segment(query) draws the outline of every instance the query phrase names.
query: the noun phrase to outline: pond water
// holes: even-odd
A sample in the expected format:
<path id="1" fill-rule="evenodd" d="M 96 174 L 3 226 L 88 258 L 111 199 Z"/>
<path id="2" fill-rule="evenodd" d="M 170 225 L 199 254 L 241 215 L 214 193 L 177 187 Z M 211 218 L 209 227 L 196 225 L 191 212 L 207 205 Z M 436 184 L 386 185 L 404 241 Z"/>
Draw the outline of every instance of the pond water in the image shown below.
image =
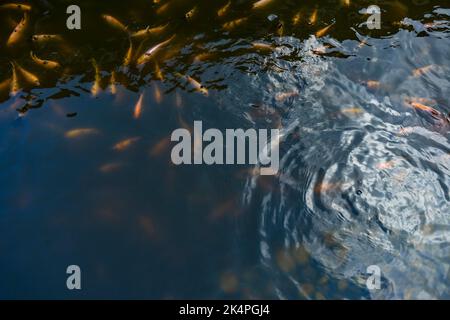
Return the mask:
<path id="1" fill-rule="evenodd" d="M 195 298 L 220 299 L 395 299 L 450 298 L 450 120 L 450 3 L 445 1 L 279 0 L 185 0 L 69 1 L 35 0 L 16 6 L 7 1 L 0 1 L 0 287 L 0 298 L 114 298 L 172 299 Z M 197 119 L 207 128 L 279 129 L 284 133 L 280 146 L 280 168 L 275 176 L 258 176 L 253 165 L 174 165 L 171 160 L 171 133 L 178 128 L 191 128 Z M 66 286 L 66 267 L 78 264 L 82 273 L 82 289 L 70 291 Z M 381 8 L 381 29 L 369 29 L 361 10 L 375 4 Z M 81 29 L 67 29 L 67 6 L 74 4 L 81 8 Z M 380 288 L 369 290 L 367 267 L 376 265 L 381 273 Z"/>

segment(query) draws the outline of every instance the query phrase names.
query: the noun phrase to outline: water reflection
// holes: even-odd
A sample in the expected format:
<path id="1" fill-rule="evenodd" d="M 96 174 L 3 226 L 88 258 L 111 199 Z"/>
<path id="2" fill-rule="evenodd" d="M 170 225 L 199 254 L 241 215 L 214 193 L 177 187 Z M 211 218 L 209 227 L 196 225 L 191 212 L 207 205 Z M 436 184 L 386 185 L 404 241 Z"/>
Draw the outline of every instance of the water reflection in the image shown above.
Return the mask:
<path id="1" fill-rule="evenodd" d="M 450 154 L 449 135 L 449 8 L 429 2 L 412 5 L 403 1 L 382 2 L 382 30 L 369 31 L 362 25 L 366 18 L 357 12 L 370 4 L 363 1 L 306 1 L 299 4 L 288 1 L 138 1 L 78 2 L 84 13 L 80 32 L 65 29 L 65 1 L 35 1 L 30 7 L 0 7 L 0 123 L 1 180 L 0 249 L 0 270 L 6 277 L 0 297 L 223 298 L 448 298 L 449 186 Z M 273 177 L 259 177 L 251 167 L 176 167 L 170 162 L 170 132 L 179 127 L 191 129 L 194 119 L 216 128 L 279 128 L 286 133 L 281 148 L 280 174 Z M 64 289 L 66 266 L 78 263 L 86 276 L 84 290 L 77 294 Z M 374 264 L 382 268 L 382 290 L 370 291 L 366 288 L 366 267 Z"/>

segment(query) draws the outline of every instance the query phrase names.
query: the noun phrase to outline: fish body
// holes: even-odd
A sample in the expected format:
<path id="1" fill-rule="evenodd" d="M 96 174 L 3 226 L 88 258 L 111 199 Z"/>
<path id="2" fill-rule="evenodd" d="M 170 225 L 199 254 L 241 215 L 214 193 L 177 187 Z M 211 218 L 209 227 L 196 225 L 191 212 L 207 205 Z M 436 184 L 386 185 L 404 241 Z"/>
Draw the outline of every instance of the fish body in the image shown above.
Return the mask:
<path id="1" fill-rule="evenodd" d="M 137 31 L 131 34 L 131 37 L 135 39 L 139 39 L 154 35 L 157 35 L 165 31 L 169 25 L 168 23 L 166 24 L 151 28 L 148 27 L 145 29 Z"/>
<path id="2" fill-rule="evenodd" d="M 103 14 L 102 17 L 110 26 L 120 31 L 122 31 L 126 33 L 128 33 L 128 30 L 126 26 L 116 18 L 113 17 L 109 15 Z"/>
<path id="3" fill-rule="evenodd" d="M 63 39 L 61 35 L 55 34 L 38 34 L 32 36 L 32 41 L 36 43 L 42 43 L 55 42 L 59 42 L 63 41 Z"/>
<path id="4" fill-rule="evenodd" d="M 136 119 L 140 118 L 142 111 L 143 103 L 144 93 L 142 93 L 139 98 L 139 99 L 134 108 L 133 118 L 134 117 Z"/>
<path id="5" fill-rule="evenodd" d="M 6 43 L 7 47 L 13 47 L 21 43 L 25 36 L 27 29 L 29 18 L 29 17 L 28 13 L 25 13 L 24 16 L 14 29 L 13 31 L 10 35 Z"/>
<path id="6" fill-rule="evenodd" d="M 71 139 L 77 138 L 89 135 L 97 134 L 98 132 L 98 130 L 94 128 L 76 128 L 78 129 L 73 129 L 68 131 L 65 133 L 65 137 Z"/>
<path id="7" fill-rule="evenodd" d="M 91 62 L 94 68 L 95 75 L 94 82 L 91 88 L 91 93 L 93 97 L 96 97 L 99 93 L 101 89 L 101 76 L 99 67 L 95 59 L 91 59 Z"/>
<path id="8" fill-rule="evenodd" d="M 239 18 L 228 22 L 223 24 L 222 26 L 226 31 L 230 31 L 241 25 L 246 22 L 248 18 L 244 17 L 245 18 Z"/>
<path id="9" fill-rule="evenodd" d="M 185 76 L 181 76 L 186 79 L 189 84 L 195 89 L 195 91 L 199 92 L 205 96 L 209 96 L 209 92 L 207 88 L 206 88 L 199 82 L 193 78 L 187 75 Z"/>
<path id="10" fill-rule="evenodd" d="M 12 61 L 14 62 L 11 62 L 13 69 L 13 78 L 15 73 L 16 75 L 16 80 L 17 78 L 17 74 L 19 74 L 30 84 L 34 85 L 39 86 L 40 84 L 39 78 L 32 73 L 26 70 L 17 63 L 18 62 Z"/>
<path id="11" fill-rule="evenodd" d="M 47 69 L 54 70 L 52 69 L 57 69 L 61 67 L 59 63 L 55 61 L 41 59 L 36 56 L 32 51 L 30 54 L 30 55 L 33 61 L 40 66 Z"/>
<path id="12" fill-rule="evenodd" d="M 316 32 L 316 34 L 315 34 L 317 38 L 323 37 L 329 30 L 334 24 L 334 23 L 331 24 L 323 28 Z"/>
<path id="13" fill-rule="evenodd" d="M 231 1 L 228 1 L 227 4 L 226 4 L 218 10 L 217 15 L 220 17 L 224 16 L 228 11 L 231 5 Z"/>
<path id="14" fill-rule="evenodd" d="M 147 62 L 153 58 L 156 54 L 162 48 L 166 46 L 172 41 L 175 36 L 172 36 L 172 37 L 154 46 L 146 51 L 142 56 L 138 58 L 137 63 L 139 65 L 141 65 Z"/>
<path id="15" fill-rule="evenodd" d="M 27 12 L 31 11 L 32 7 L 29 5 L 17 3 L 10 3 L 6 4 L 0 5 L 0 9 L 13 10 L 18 10 L 23 12 Z"/>
<path id="16" fill-rule="evenodd" d="M 139 140 L 140 140 L 140 137 L 131 137 L 133 138 L 128 138 L 120 141 L 113 146 L 113 150 L 120 152 L 124 151 L 128 149 Z"/>
<path id="17" fill-rule="evenodd" d="M 318 12 L 317 8 L 315 8 L 308 21 L 309 24 L 312 25 L 313 25 L 317 22 Z"/>
<path id="18" fill-rule="evenodd" d="M 273 2 L 275 0 L 260 0 L 256 2 L 255 2 L 252 7 L 254 9 L 260 9 L 265 7 Z"/>

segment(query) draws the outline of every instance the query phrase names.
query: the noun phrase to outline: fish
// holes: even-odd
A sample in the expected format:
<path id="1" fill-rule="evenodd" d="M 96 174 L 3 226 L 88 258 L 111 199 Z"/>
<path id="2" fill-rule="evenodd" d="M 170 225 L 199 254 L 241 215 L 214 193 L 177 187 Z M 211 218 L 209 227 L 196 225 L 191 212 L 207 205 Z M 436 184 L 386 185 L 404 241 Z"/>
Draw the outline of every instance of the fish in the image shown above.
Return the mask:
<path id="1" fill-rule="evenodd" d="M 166 3 L 161 6 L 156 10 L 156 14 L 160 15 L 165 14 L 168 10 L 170 6 L 170 2 L 168 2 Z"/>
<path id="2" fill-rule="evenodd" d="M 348 114 L 360 114 L 364 112 L 365 111 L 361 108 L 357 107 L 347 107 L 349 108 L 345 108 L 340 111 L 341 113 Z"/>
<path id="3" fill-rule="evenodd" d="M 44 68 L 52 70 L 60 68 L 61 66 L 58 62 L 49 60 L 45 60 L 38 58 L 32 51 L 30 54 L 32 60 L 37 64 Z"/>
<path id="4" fill-rule="evenodd" d="M 325 35 L 328 31 L 334 24 L 334 23 L 331 24 L 321 29 L 315 33 L 316 37 L 319 38 Z"/>
<path id="5" fill-rule="evenodd" d="M 91 59 L 91 62 L 94 68 L 95 73 L 95 77 L 94 82 L 91 88 L 91 93 L 93 97 L 96 97 L 99 93 L 101 89 L 101 75 L 99 67 L 95 59 Z"/>
<path id="6" fill-rule="evenodd" d="M 154 87 L 154 98 L 157 104 L 160 104 L 162 101 L 163 96 L 161 91 L 158 85 L 155 82 Z"/>
<path id="7" fill-rule="evenodd" d="M 65 133 L 65 137 L 70 139 L 82 137 L 84 136 L 98 134 L 99 132 L 97 129 L 93 128 L 76 128 L 78 129 L 73 129 L 68 131 Z"/>
<path id="8" fill-rule="evenodd" d="M 116 171 L 122 167 L 123 165 L 122 163 L 118 162 L 110 162 L 112 163 L 107 163 L 100 166 L 99 171 L 106 174 L 106 173 L 110 173 Z"/>
<path id="9" fill-rule="evenodd" d="M 156 79 L 162 81 L 164 80 L 164 76 L 160 68 L 158 63 L 156 61 L 155 64 L 155 68 L 154 72 L 155 76 Z"/>
<path id="10" fill-rule="evenodd" d="M 150 156 L 155 157 L 160 155 L 167 151 L 169 148 L 171 141 L 170 137 L 165 137 L 155 144 L 150 150 Z"/>
<path id="11" fill-rule="evenodd" d="M 209 60 L 213 59 L 216 55 L 216 53 L 212 52 L 204 52 L 199 54 L 198 54 L 194 57 L 193 61 L 196 62 L 200 62 Z"/>
<path id="12" fill-rule="evenodd" d="M 28 13 L 25 13 L 24 16 L 14 29 L 12 33 L 10 35 L 6 43 L 7 47 L 12 47 L 18 45 L 25 37 L 29 20 L 29 16 Z"/>
<path id="13" fill-rule="evenodd" d="M 311 15 L 308 21 L 308 24 L 313 25 L 317 22 L 318 13 L 318 9 L 316 8 Z"/>
<path id="14" fill-rule="evenodd" d="M 368 88 L 373 89 L 378 89 L 382 86 L 381 85 L 379 81 L 369 80 L 364 83 L 366 84 Z"/>
<path id="15" fill-rule="evenodd" d="M 221 290 L 227 294 L 231 294 L 237 291 L 239 284 L 238 279 L 235 274 L 234 274 L 230 272 L 227 272 L 220 276 L 220 286 Z"/>
<path id="16" fill-rule="evenodd" d="M 284 33 L 284 23 L 281 21 L 277 24 L 276 29 L 276 34 L 280 37 L 282 37 Z"/>
<path id="17" fill-rule="evenodd" d="M 193 78 L 187 75 L 184 76 L 180 74 L 177 74 L 178 76 L 183 78 L 187 80 L 188 83 L 192 85 L 195 90 L 196 91 L 201 93 L 205 96 L 207 96 L 209 95 L 209 91 L 199 82 Z"/>
<path id="18" fill-rule="evenodd" d="M 114 71 L 111 72 L 110 83 L 110 93 L 114 95 L 117 93 L 116 78 L 116 72 Z"/>
<path id="19" fill-rule="evenodd" d="M 10 95 L 15 97 L 20 90 L 21 89 L 19 84 L 18 79 L 17 72 L 14 64 L 11 61 L 12 71 L 12 77 L 10 91 Z"/>
<path id="20" fill-rule="evenodd" d="M 377 169 L 380 170 L 385 170 L 394 168 L 398 162 L 398 160 L 391 160 L 389 161 L 379 162 L 376 166 Z"/>
<path id="21" fill-rule="evenodd" d="M 121 22 L 117 19 L 109 15 L 103 14 L 102 17 L 110 26 L 120 31 L 122 31 L 126 33 L 128 33 L 128 30 L 126 26 Z"/>
<path id="22" fill-rule="evenodd" d="M 413 75 L 414 77 L 418 77 L 424 75 L 433 69 L 434 67 L 433 65 L 429 65 L 424 67 L 418 68 L 413 70 Z"/>
<path id="23" fill-rule="evenodd" d="M 32 36 L 32 41 L 36 43 L 40 43 L 57 42 L 61 42 L 63 41 L 63 37 L 61 35 L 55 34 L 38 34 Z"/>
<path id="24" fill-rule="evenodd" d="M 120 152 L 124 151 L 128 149 L 134 144 L 141 139 L 139 138 L 141 137 L 131 137 L 133 138 L 128 138 L 120 141 L 118 142 L 113 146 L 113 150 Z"/>
<path id="25" fill-rule="evenodd" d="M 256 2 L 252 5 L 252 9 L 260 9 L 265 7 L 274 1 L 275 0 L 260 0 Z"/>
<path id="26" fill-rule="evenodd" d="M 320 193 L 334 191 L 339 189 L 342 188 L 342 183 L 338 182 L 334 183 L 322 182 L 315 185 L 314 190 L 315 193 Z"/>
<path id="27" fill-rule="evenodd" d="M 175 99 L 175 105 L 177 108 L 181 108 L 183 105 L 183 101 L 181 96 L 179 92 L 177 91 L 176 90 Z"/>
<path id="28" fill-rule="evenodd" d="M 217 16 L 219 17 L 223 17 L 228 11 L 231 5 L 231 0 L 229 0 L 226 4 L 217 11 Z"/>
<path id="29" fill-rule="evenodd" d="M 11 87 L 11 83 L 12 83 L 11 79 L 5 79 L 4 81 L 0 82 L 0 98 L 2 97 L 4 93 L 10 94 Z"/>
<path id="30" fill-rule="evenodd" d="M 27 82 L 34 85 L 39 86 L 40 84 L 39 78 L 32 73 L 26 70 L 17 63 L 16 61 L 11 62 L 13 69 L 14 70 L 22 76 Z"/>
<path id="31" fill-rule="evenodd" d="M 195 7 L 193 8 L 185 14 L 186 21 L 187 19 L 188 21 L 193 19 L 196 14 L 197 10 L 197 7 Z"/>
<path id="32" fill-rule="evenodd" d="M 428 98 L 414 97 L 408 97 L 406 98 L 405 99 L 405 103 L 410 104 L 414 102 L 419 103 L 426 105 L 429 104 L 433 104 L 433 105 L 437 104 L 437 101 L 433 99 Z"/>
<path id="33" fill-rule="evenodd" d="M 292 23 L 295 27 L 296 26 L 300 23 L 301 19 L 301 12 L 297 12 L 292 19 Z"/>
<path id="34" fill-rule="evenodd" d="M 143 104 L 144 93 L 141 93 L 139 99 L 134 108 L 133 117 L 136 119 L 140 118 L 141 114 L 142 114 L 142 110 Z"/>
<path id="35" fill-rule="evenodd" d="M 253 42 L 252 45 L 253 48 L 257 50 L 264 51 L 270 51 L 274 50 L 274 47 L 272 45 L 260 42 Z"/>
<path id="36" fill-rule="evenodd" d="M 143 55 L 138 58 L 137 63 L 139 65 L 145 64 L 147 62 L 155 56 L 158 51 L 162 48 L 166 46 L 174 39 L 175 35 L 173 35 L 173 36 L 166 40 L 152 47 L 146 51 Z"/>
<path id="37" fill-rule="evenodd" d="M 425 111 L 431 113 L 435 115 L 439 115 L 440 113 L 440 112 L 433 108 L 418 102 L 411 102 L 410 105 L 414 108 L 418 110 Z"/>
<path id="38" fill-rule="evenodd" d="M 298 91 L 292 91 L 288 92 L 284 92 L 276 94 L 275 99 L 276 101 L 281 102 L 287 100 L 288 98 L 295 97 L 299 96 L 299 95 Z"/>
<path id="39" fill-rule="evenodd" d="M 10 3 L 6 4 L 0 5 L 0 11 L 1 9 L 12 10 L 18 10 L 23 12 L 27 12 L 31 11 L 32 7 L 29 5 L 17 3 Z"/>
<path id="40" fill-rule="evenodd" d="M 126 54 L 124 58 L 123 65 L 125 66 L 129 66 L 131 63 L 133 58 L 134 48 L 133 44 L 130 38 L 129 39 L 129 47 Z"/>
<path id="41" fill-rule="evenodd" d="M 351 1 L 352 0 L 341 0 L 341 1 L 343 5 L 348 7 L 349 5 L 350 7 Z"/>
<path id="42" fill-rule="evenodd" d="M 131 34 L 130 37 L 134 39 L 139 39 L 154 35 L 157 35 L 165 31 L 169 25 L 169 23 L 166 23 L 166 24 L 155 27 L 152 28 L 148 27 L 145 29 L 137 31 Z"/>
<path id="43" fill-rule="evenodd" d="M 249 19 L 246 17 L 242 18 L 239 18 L 228 22 L 223 24 L 222 26 L 224 30 L 230 31 L 246 22 Z"/>

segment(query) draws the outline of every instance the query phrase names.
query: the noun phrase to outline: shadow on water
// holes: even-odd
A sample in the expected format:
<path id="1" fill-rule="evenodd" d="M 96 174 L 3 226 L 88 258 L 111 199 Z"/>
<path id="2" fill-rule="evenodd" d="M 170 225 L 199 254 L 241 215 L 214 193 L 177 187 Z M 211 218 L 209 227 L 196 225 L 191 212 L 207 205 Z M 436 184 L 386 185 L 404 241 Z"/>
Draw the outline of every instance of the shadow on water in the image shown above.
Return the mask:
<path id="1" fill-rule="evenodd" d="M 450 49 L 449 6 L 428 1 L 301 1 L 274 0 L 254 9 L 254 1 L 180 1 L 61 1 L 39 0 L 17 7 L 0 5 L 0 226 L 0 272 L 6 277 L 0 288 L 0 298 L 260 298 L 321 299 L 325 298 L 384 299 L 448 298 L 450 224 L 449 195 L 450 147 L 449 140 Z M 289 128 L 280 146 L 280 171 L 273 177 L 256 176 L 251 166 L 174 166 L 170 160 L 172 130 L 181 127 L 191 129 L 195 119 L 212 128 Z M 83 271 L 83 290 L 74 293 L 65 288 L 66 266 L 77 263 Z M 381 30 L 368 30 L 361 9 L 377 3 L 382 9 Z M 77 3 L 82 9 L 82 30 L 66 29 L 66 7 Z M 382 277 L 380 290 L 367 290 L 367 266 L 379 265 Z"/>

